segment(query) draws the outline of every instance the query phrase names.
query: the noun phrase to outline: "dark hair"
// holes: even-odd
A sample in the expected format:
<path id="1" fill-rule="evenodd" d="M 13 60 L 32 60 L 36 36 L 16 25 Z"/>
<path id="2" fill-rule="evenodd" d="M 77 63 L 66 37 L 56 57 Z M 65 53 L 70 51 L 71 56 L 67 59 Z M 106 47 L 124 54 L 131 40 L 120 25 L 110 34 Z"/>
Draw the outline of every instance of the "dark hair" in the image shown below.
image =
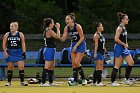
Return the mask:
<path id="1" fill-rule="evenodd" d="M 103 23 L 100 22 L 95 22 L 95 30 L 97 30 L 97 27 L 101 26 L 99 25 Z"/>
<path id="2" fill-rule="evenodd" d="M 121 20 L 125 18 L 124 17 L 127 15 L 120 12 L 117 13 L 118 20 L 119 22 L 123 21 Z"/>
<path id="3" fill-rule="evenodd" d="M 68 16 L 72 19 L 73 19 L 74 22 L 76 18 L 75 19 L 75 14 L 73 13 L 71 13 L 66 16 Z"/>
<path id="4" fill-rule="evenodd" d="M 49 18 L 44 18 L 43 23 L 43 27 L 45 30 L 48 26 L 49 28 L 49 26 L 52 22 L 53 19 Z"/>

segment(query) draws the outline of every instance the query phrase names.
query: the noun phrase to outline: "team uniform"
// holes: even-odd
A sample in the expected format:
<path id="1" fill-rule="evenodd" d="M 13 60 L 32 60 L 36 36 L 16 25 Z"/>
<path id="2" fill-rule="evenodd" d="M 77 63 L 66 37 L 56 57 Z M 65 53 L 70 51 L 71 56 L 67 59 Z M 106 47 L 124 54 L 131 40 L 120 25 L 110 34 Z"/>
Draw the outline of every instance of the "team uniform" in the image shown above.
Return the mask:
<path id="1" fill-rule="evenodd" d="M 69 25 L 68 28 L 68 32 L 71 38 L 71 49 L 73 49 L 73 48 L 77 43 L 80 39 L 80 37 L 77 31 L 76 27 L 76 23 L 74 23 L 74 28 L 72 29 L 70 29 Z M 77 47 L 76 52 L 85 52 L 86 48 L 86 43 L 84 39 L 83 42 Z"/>
<path id="2" fill-rule="evenodd" d="M 56 48 L 56 42 L 55 38 L 51 37 L 52 38 L 48 38 L 45 36 L 44 35 L 45 47 L 43 52 L 44 56 L 44 60 L 47 61 L 54 61 L 54 59 Z M 46 33 L 49 29 L 44 32 Z M 46 35 L 46 34 L 45 33 L 45 35 Z"/>
<path id="3" fill-rule="evenodd" d="M 126 48 L 123 47 L 125 46 L 121 46 L 123 45 L 116 43 L 118 42 L 115 42 L 114 51 L 114 57 L 116 58 L 121 56 L 124 57 L 128 56 L 130 53 L 128 49 Z M 127 42 L 127 32 L 125 28 L 120 25 L 118 26 L 122 28 L 122 33 L 120 35 L 119 39 L 126 44 Z"/>
<path id="4" fill-rule="evenodd" d="M 11 32 L 10 31 L 7 39 L 7 52 L 9 56 L 8 57 L 7 59 L 6 57 L 6 62 L 16 62 L 24 60 L 22 58 L 22 51 L 21 42 L 20 33 L 18 32 L 14 35 L 13 36 Z"/>
<path id="5" fill-rule="evenodd" d="M 97 53 L 97 57 L 93 59 L 96 61 L 99 60 L 104 60 L 105 46 L 105 39 L 101 33 L 96 33 L 99 35 L 98 46 Z"/>

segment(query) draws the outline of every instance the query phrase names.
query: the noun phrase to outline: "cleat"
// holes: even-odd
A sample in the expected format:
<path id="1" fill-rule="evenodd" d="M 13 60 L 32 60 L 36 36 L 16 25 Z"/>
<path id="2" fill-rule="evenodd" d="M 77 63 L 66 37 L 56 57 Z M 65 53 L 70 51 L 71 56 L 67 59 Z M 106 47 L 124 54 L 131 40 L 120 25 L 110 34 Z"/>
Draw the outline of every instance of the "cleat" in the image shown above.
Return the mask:
<path id="1" fill-rule="evenodd" d="M 87 80 L 83 79 L 85 80 L 82 80 L 82 85 L 86 85 L 87 84 Z"/>
<path id="2" fill-rule="evenodd" d="M 124 83 L 128 85 L 134 85 L 134 82 L 133 82 L 128 79 L 129 80 L 125 80 Z"/>
<path id="3" fill-rule="evenodd" d="M 95 85 L 97 86 L 105 86 L 105 84 L 101 82 L 98 84 Z"/>
<path id="4" fill-rule="evenodd" d="M 78 83 L 74 81 L 75 82 L 68 81 L 69 86 L 77 86 L 78 84 Z"/>
<path id="5" fill-rule="evenodd" d="M 21 86 L 27 86 L 29 85 L 23 82 L 21 82 Z"/>
<path id="6" fill-rule="evenodd" d="M 7 82 L 5 86 L 11 86 L 11 83 L 9 82 Z"/>
<path id="7" fill-rule="evenodd" d="M 44 83 L 45 84 L 41 83 L 40 86 L 43 87 L 47 87 L 45 86 L 49 87 L 53 85 L 52 84 L 48 84 Z"/>
<path id="8" fill-rule="evenodd" d="M 120 84 L 119 84 L 115 81 L 110 85 L 115 86 L 120 86 Z"/>
<path id="9" fill-rule="evenodd" d="M 49 85 L 53 86 L 58 86 L 60 84 L 53 83 Z"/>
<path id="10" fill-rule="evenodd" d="M 93 86 L 96 86 L 96 83 L 92 83 L 89 85 Z"/>

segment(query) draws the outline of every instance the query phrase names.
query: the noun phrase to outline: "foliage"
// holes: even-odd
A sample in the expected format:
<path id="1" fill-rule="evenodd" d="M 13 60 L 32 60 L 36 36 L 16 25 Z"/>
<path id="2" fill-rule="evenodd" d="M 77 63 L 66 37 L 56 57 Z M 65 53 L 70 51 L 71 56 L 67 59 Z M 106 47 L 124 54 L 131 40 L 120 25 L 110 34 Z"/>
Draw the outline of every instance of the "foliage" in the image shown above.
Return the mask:
<path id="1" fill-rule="evenodd" d="M 105 33 L 114 33 L 115 29 L 118 24 L 116 13 L 122 11 L 120 12 L 126 13 L 129 17 L 130 20 L 127 29 L 129 33 L 139 33 L 140 25 L 139 27 L 140 21 L 140 17 L 139 19 L 140 13 L 139 11 L 140 7 L 139 0 L 70 0 L 72 1 L 66 0 L 3 0 L 5 1 L 1 1 L 0 7 L 0 29 L 1 33 L 4 33 L 8 31 L 9 27 L 9 23 L 12 21 L 19 21 L 20 25 L 20 30 L 24 32 L 29 34 L 32 33 L 36 33 L 40 34 L 41 33 L 42 23 L 43 18 L 48 17 L 50 17 L 57 21 L 61 24 L 61 29 L 62 31 L 65 25 L 65 18 L 66 14 L 73 11 L 76 15 L 76 18 L 77 22 L 81 24 L 83 28 L 85 33 L 89 34 L 93 34 L 95 32 L 94 27 L 94 23 L 100 20 L 103 24 L 105 29 Z"/>

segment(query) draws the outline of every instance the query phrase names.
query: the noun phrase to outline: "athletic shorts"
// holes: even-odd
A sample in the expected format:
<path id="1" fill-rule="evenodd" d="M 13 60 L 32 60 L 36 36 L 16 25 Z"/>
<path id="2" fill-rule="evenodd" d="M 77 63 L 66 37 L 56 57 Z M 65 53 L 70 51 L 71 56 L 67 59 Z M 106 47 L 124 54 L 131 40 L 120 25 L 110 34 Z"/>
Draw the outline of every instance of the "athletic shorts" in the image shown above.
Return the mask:
<path id="1" fill-rule="evenodd" d="M 94 53 L 93 56 L 93 60 L 96 61 L 100 60 L 104 60 L 104 58 L 105 58 L 103 54 L 99 52 L 97 52 L 97 56 L 98 57 L 94 58 Z"/>
<path id="2" fill-rule="evenodd" d="M 114 49 L 114 56 L 115 58 L 120 57 L 120 56 L 125 57 L 129 55 L 130 55 L 130 53 L 128 49 L 123 47 L 123 46 L 119 44 L 115 44 Z"/>
<path id="3" fill-rule="evenodd" d="M 49 48 L 45 47 L 43 52 L 44 56 L 44 60 L 47 61 L 54 61 L 55 54 L 56 48 Z"/>
<path id="4" fill-rule="evenodd" d="M 76 52 L 85 52 L 86 50 L 86 42 L 84 41 L 77 47 Z M 71 42 L 71 49 L 73 49 L 73 47 L 78 43 L 76 42 Z"/>
<path id="5" fill-rule="evenodd" d="M 24 60 L 22 58 L 22 49 L 8 49 L 7 52 L 9 56 L 8 57 L 7 59 L 6 57 L 6 62 L 16 62 Z"/>

